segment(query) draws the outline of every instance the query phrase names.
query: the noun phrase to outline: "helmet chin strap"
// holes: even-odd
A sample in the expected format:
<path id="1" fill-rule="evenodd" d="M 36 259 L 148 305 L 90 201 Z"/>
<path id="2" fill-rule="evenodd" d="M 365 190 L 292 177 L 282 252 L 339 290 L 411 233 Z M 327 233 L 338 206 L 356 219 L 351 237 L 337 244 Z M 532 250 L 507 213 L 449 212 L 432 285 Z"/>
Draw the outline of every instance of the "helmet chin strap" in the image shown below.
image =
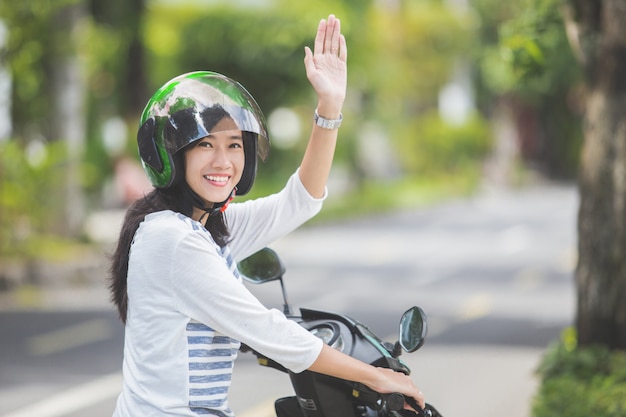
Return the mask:
<path id="1" fill-rule="evenodd" d="M 223 213 L 227 208 L 230 202 L 235 198 L 237 189 L 236 186 L 232 191 L 228 199 L 221 203 L 217 207 L 203 208 L 201 209 L 204 210 L 204 214 L 200 217 L 199 222 L 202 223 L 204 218 L 208 215 L 209 217 L 215 215 L 219 213 Z"/>

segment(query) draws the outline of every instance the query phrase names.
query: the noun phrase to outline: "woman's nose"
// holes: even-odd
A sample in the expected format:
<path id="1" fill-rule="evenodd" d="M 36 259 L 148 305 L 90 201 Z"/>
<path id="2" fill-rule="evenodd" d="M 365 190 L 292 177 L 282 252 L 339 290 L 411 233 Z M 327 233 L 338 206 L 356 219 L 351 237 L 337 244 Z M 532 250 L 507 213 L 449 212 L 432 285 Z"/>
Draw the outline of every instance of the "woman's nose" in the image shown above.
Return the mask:
<path id="1" fill-rule="evenodd" d="M 223 149 L 218 147 L 219 148 L 216 148 L 213 154 L 212 165 L 218 167 L 226 167 L 230 166 L 231 162 L 229 157 L 228 154 L 227 149 Z"/>

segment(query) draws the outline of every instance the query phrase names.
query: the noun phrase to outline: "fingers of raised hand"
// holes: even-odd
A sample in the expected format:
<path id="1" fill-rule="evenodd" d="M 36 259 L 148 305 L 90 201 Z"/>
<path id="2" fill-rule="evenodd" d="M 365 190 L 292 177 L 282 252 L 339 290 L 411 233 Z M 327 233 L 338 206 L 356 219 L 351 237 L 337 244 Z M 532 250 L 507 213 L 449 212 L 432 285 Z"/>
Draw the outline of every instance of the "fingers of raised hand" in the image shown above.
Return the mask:
<path id="1" fill-rule="evenodd" d="M 345 39 L 341 33 L 341 27 L 340 20 L 331 14 L 328 19 L 324 19 L 320 22 L 316 36 L 315 43 L 315 54 L 324 54 L 339 55 L 343 52 L 342 49 L 345 49 Z"/>
<path id="2" fill-rule="evenodd" d="M 327 22 L 325 33 L 324 53 L 338 54 L 339 46 L 340 23 L 338 19 L 333 15 L 329 15 Z"/>

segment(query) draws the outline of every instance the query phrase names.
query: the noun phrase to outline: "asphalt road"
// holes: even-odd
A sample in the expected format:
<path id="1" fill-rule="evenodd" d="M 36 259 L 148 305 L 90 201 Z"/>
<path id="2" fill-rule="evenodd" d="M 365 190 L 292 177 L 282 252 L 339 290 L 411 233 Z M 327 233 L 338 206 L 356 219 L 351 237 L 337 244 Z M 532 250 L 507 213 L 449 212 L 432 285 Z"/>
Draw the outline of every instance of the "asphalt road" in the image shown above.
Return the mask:
<path id="1" fill-rule="evenodd" d="M 413 305 L 420 305 L 429 315 L 429 336 L 423 349 L 403 358 L 412 367 L 415 381 L 428 398 L 445 416 L 474 417 L 527 417 L 537 382 L 533 373 L 544 350 L 573 319 L 574 303 L 573 269 L 575 264 L 577 195 L 574 186 L 539 186 L 515 192 L 508 191 L 486 192 L 471 199 L 452 201 L 425 209 L 300 229 L 272 246 L 282 257 L 287 269 L 285 282 L 292 306 L 343 312 L 366 324 L 380 336 L 394 342 L 401 312 Z M 123 329 L 107 300 L 104 287 L 65 290 L 62 301 L 43 310 L 0 309 L 0 417 L 110 417 L 121 381 Z M 270 408 L 274 398 L 292 393 L 286 376 L 258 366 L 250 355 L 240 355 L 235 373 L 230 402 L 239 417 L 263 417 L 273 415 Z M 278 283 L 249 287 L 268 307 L 281 307 L 282 300 Z"/>

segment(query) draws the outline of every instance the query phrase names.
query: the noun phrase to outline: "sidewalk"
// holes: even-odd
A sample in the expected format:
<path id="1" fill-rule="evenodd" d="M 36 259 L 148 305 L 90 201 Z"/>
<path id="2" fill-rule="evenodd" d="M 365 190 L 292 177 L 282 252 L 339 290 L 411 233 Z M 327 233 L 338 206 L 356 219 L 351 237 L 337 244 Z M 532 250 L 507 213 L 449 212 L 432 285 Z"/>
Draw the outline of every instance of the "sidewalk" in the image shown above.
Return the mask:
<path id="1" fill-rule="evenodd" d="M 100 251 L 95 249 L 94 253 L 72 262 L 44 263 L 37 264 L 37 274 L 36 285 L 23 278 L 25 272 L 15 271 L 9 282 L 9 290 L 0 291 L 0 311 L 17 310 L 68 310 L 91 309 L 106 309 L 113 308 L 109 301 L 106 277 L 108 267 L 104 250 Z"/>

